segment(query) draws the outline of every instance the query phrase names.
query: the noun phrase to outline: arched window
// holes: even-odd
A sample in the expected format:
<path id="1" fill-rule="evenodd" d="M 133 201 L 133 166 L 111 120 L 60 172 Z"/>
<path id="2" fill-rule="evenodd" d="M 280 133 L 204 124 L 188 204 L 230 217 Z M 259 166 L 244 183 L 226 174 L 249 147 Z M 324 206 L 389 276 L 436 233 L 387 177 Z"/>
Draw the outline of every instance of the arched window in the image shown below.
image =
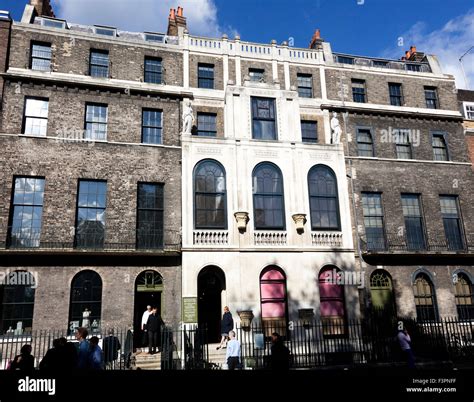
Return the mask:
<path id="1" fill-rule="evenodd" d="M 36 279 L 30 272 L 24 271 L 14 271 L 4 277 L 4 285 L 0 287 L 0 300 L 1 304 L 0 313 L 0 334 L 18 334 L 31 333 L 32 328 L 34 307 L 36 283 Z"/>
<path id="2" fill-rule="evenodd" d="M 73 279 L 71 285 L 70 309 L 69 316 L 69 327 L 71 334 L 79 327 L 85 327 L 93 332 L 100 329 L 101 320 L 102 294 L 102 281 L 100 276 L 96 272 L 89 270 L 85 270 L 78 273 Z"/>
<path id="3" fill-rule="evenodd" d="M 322 230 L 326 229 L 333 230 L 340 230 L 339 206 L 336 175 L 329 167 L 322 165 L 317 165 L 310 170 L 308 176 L 308 180 L 310 204 L 312 230 Z"/>
<path id="4" fill-rule="evenodd" d="M 196 165 L 194 173 L 194 216 L 196 229 L 227 229 L 226 204 L 226 182 L 225 171 L 221 164 L 215 161 L 209 160 L 205 160 Z"/>
<path id="5" fill-rule="evenodd" d="M 287 323 L 287 296 L 286 277 L 283 271 L 276 267 L 268 267 L 262 271 L 260 278 L 261 308 L 262 321 L 264 325 L 266 335 L 269 336 L 274 332 L 278 332 L 282 335 L 286 335 Z"/>
<path id="6" fill-rule="evenodd" d="M 458 273 L 455 278 L 455 297 L 457 310 L 459 319 L 464 320 L 474 320 L 474 300 L 472 283 L 469 278 L 465 273 Z"/>
<path id="7" fill-rule="evenodd" d="M 370 288 L 372 304 L 373 308 L 380 311 L 393 313 L 395 309 L 392 280 L 388 272 L 381 270 L 377 270 L 372 273 L 370 280 Z"/>
<path id="8" fill-rule="evenodd" d="M 255 229 L 264 229 L 285 230 L 285 225 L 284 198 L 283 180 L 282 174 L 279 168 L 271 163 L 266 162 L 260 164 L 254 169 L 253 176 L 253 192 Z"/>
<path id="9" fill-rule="evenodd" d="M 323 326 L 323 333 L 326 335 L 341 335 L 345 333 L 345 305 L 344 290 L 342 278 L 343 272 L 339 269 L 335 267 L 326 267 L 319 274 L 320 311 L 321 315 L 321 319 Z"/>
<path id="10" fill-rule="evenodd" d="M 430 279 L 427 274 L 423 273 L 419 273 L 416 277 L 413 286 L 415 301 L 416 308 L 417 318 L 422 321 L 432 321 L 438 319 L 438 315 L 436 299 L 433 285 Z"/>

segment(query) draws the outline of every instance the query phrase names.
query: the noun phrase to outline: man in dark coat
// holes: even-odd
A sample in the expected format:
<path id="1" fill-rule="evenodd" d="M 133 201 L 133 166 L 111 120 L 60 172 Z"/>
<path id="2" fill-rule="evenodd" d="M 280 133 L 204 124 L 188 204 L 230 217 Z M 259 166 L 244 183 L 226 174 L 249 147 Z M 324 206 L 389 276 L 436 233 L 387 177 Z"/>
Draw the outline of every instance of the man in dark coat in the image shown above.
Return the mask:
<path id="1" fill-rule="evenodd" d="M 290 353 L 288 348 L 284 344 L 279 334 L 275 332 L 272 335 L 271 358 L 271 369 L 273 370 L 284 371 L 289 370 L 290 364 Z"/>
<path id="2" fill-rule="evenodd" d="M 158 347 L 158 352 L 161 352 L 161 347 L 159 341 L 161 337 L 161 317 L 157 314 L 157 309 L 156 307 L 152 309 L 152 312 L 148 318 L 146 327 L 147 329 L 149 341 L 149 354 L 155 354 Z"/>
<path id="3" fill-rule="evenodd" d="M 108 336 L 103 339 L 103 344 L 104 361 L 106 369 L 115 369 L 115 362 L 118 358 L 118 351 L 122 348 L 119 339 L 114 334 L 113 328 L 108 332 Z"/>

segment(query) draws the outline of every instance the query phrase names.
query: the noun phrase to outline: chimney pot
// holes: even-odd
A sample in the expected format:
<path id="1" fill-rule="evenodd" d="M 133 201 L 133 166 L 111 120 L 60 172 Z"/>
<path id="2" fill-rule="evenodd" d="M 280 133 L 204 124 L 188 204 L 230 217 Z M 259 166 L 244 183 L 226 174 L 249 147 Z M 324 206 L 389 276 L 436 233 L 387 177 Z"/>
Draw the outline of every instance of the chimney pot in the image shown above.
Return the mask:
<path id="1" fill-rule="evenodd" d="M 175 9 L 171 8 L 170 10 L 169 19 L 173 20 L 175 19 L 176 11 Z"/>
<path id="2" fill-rule="evenodd" d="M 416 53 L 417 51 L 416 46 L 411 46 L 410 49 L 411 54 L 412 53 Z"/>
<path id="3" fill-rule="evenodd" d="M 180 6 L 179 6 L 177 11 L 177 15 L 180 17 L 184 16 L 183 15 L 183 8 Z"/>

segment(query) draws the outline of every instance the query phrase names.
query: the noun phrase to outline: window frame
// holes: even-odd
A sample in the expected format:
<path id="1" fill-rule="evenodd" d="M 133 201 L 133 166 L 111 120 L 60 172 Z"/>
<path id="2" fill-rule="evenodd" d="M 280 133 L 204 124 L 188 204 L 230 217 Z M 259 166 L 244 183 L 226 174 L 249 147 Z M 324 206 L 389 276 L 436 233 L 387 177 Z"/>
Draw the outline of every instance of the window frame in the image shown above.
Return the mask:
<path id="1" fill-rule="evenodd" d="M 74 240 L 74 249 L 103 249 L 105 242 L 107 223 L 106 216 L 108 200 L 108 184 L 107 180 L 95 179 L 79 178 L 77 183 L 76 202 L 76 210 Z M 95 242 L 94 246 L 86 245 L 78 245 L 78 239 L 79 217 L 79 209 L 86 209 L 103 210 L 104 216 L 103 239 L 99 242 Z M 81 182 L 88 182 L 105 183 L 105 207 L 100 207 L 80 206 L 80 186 Z M 87 239 L 85 243 L 91 243 L 90 239 Z M 93 221 L 97 223 L 97 220 Z"/>
<path id="2" fill-rule="evenodd" d="M 424 86 L 424 94 L 425 98 L 426 108 L 435 110 L 436 109 L 440 109 L 440 104 L 439 99 L 438 88 L 436 87 L 428 86 Z M 434 98 L 428 98 L 427 96 L 427 92 L 430 91 L 434 93 Z M 429 101 L 434 101 L 434 107 L 429 106 Z"/>
<path id="3" fill-rule="evenodd" d="M 163 62 L 161 57 L 148 56 L 144 56 L 144 74 L 143 78 L 145 83 L 155 84 L 158 85 L 163 84 Z M 148 69 L 147 71 L 147 62 L 159 62 L 159 72 L 150 70 Z M 156 76 L 160 78 L 155 82 L 151 80 L 146 80 L 148 79 L 146 78 L 152 76 Z"/>
<path id="4" fill-rule="evenodd" d="M 250 99 L 251 114 L 252 124 L 252 139 L 262 141 L 278 141 L 279 137 L 277 119 L 277 105 L 276 98 L 265 97 L 255 96 L 251 96 Z M 267 138 L 255 138 L 255 122 L 266 121 L 274 123 L 274 129 L 273 138 L 269 139 Z M 271 103 L 271 107 L 268 109 L 271 116 L 273 111 L 274 118 L 267 118 L 255 117 L 255 108 L 258 112 L 258 107 L 257 102 L 260 100 L 268 101 Z"/>
<path id="5" fill-rule="evenodd" d="M 252 196 L 253 206 L 254 228 L 255 231 L 286 231 L 286 217 L 285 198 L 285 194 L 284 179 L 283 174 L 280 168 L 275 164 L 271 162 L 265 161 L 257 164 L 254 168 L 252 172 Z M 257 226 L 256 211 L 256 197 L 281 197 L 282 210 L 282 226 L 264 226 L 266 227 Z M 256 180 L 257 179 L 256 174 L 259 169 L 266 167 L 264 166 L 268 166 L 275 170 L 280 176 L 282 190 L 281 194 L 271 193 L 258 193 L 256 190 L 257 185 Z"/>
<path id="6" fill-rule="evenodd" d="M 136 250 L 158 250 L 164 248 L 165 226 L 165 183 L 151 182 L 145 182 L 139 181 L 137 184 L 137 197 L 136 220 Z M 161 242 L 157 242 L 160 244 L 155 244 L 151 246 L 146 246 L 142 247 L 139 239 L 141 235 L 140 231 L 147 228 L 140 228 L 140 211 L 147 211 L 152 212 L 157 214 L 161 214 L 161 232 L 153 233 L 152 235 L 154 238 L 157 234 L 161 234 Z M 157 188 L 157 189 L 161 188 L 161 194 L 162 198 L 161 200 L 162 208 L 150 208 L 140 207 L 140 186 L 153 186 Z M 151 221 L 144 221 L 145 225 Z M 148 233 L 147 236 L 151 236 Z"/>
<path id="7" fill-rule="evenodd" d="M 360 157 L 368 158 L 372 158 L 376 157 L 375 147 L 374 132 L 373 128 L 368 126 L 357 126 L 356 129 L 356 136 L 357 152 L 357 156 Z M 365 155 L 361 155 L 360 152 L 359 144 L 371 144 L 372 146 L 372 155 L 370 156 Z M 368 131 L 372 142 L 371 143 L 359 141 L 359 137 L 360 131 Z"/>
<path id="8" fill-rule="evenodd" d="M 463 107 L 465 119 L 470 120 L 474 120 L 474 102 L 463 102 Z M 471 110 L 473 111 L 468 111 L 468 107 L 473 109 Z M 469 114 L 473 114 L 472 115 L 470 118 Z"/>
<path id="9" fill-rule="evenodd" d="M 439 194 L 440 210 L 439 209 L 442 219 L 444 236 L 445 238 L 447 247 L 449 251 L 464 251 L 467 247 L 467 240 L 464 221 L 461 210 L 460 203 L 460 198 L 458 194 Z M 445 219 L 448 220 L 456 219 L 459 229 L 459 233 L 461 244 L 461 248 L 453 249 L 449 240 L 447 232 L 446 233 Z M 447 198 L 454 199 L 456 207 L 457 212 L 457 216 L 456 218 L 444 216 L 447 215 L 442 211 L 441 202 L 442 198 Z"/>
<path id="10" fill-rule="evenodd" d="M 405 129 L 399 128 L 398 131 L 398 139 L 395 143 L 395 147 L 396 155 L 397 159 L 406 160 L 412 160 L 413 158 L 413 149 L 412 145 L 410 141 L 410 129 Z M 399 147 L 403 147 L 402 150 L 404 150 L 408 149 L 409 157 L 407 158 L 400 157 L 399 151 Z M 401 133 L 406 133 L 406 143 L 401 142 L 400 140 L 400 136 L 404 134 Z"/>
<path id="11" fill-rule="evenodd" d="M 447 132 L 439 131 L 432 131 L 430 132 L 431 138 L 431 145 L 433 152 L 433 160 L 437 162 L 446 162 L 451 161 L 451 158 L 447 138 L 448 140 L 448 134 Z M 446 151 L 446 159 L 444 160 L 436 159 L 435 156 L 435 149 L 441 149 L 441 147 L 434 147 L 433 142 L 433 141 L 435 137 L 441 137 L 443 141 L 445 146 L 444 148 Z"/>
<path id="12" fill-rule="evenodd" d="M 29 69 L 36 71 L 51 72 L 52 70 L 52 43 L 49 42 L 32 40 L 30 43 L 30 52 Z M 50 58 L 49 58 L 34 56 L 34 47 L 37 46 L 49 47 L 50 54 Z M 33 68 L 34 62 L 34 60 L 39 60 L 43 61 L 45 60 L 49 61 L 49 68 L 47 69 L 43 69 Z"/>
<path id="13" fill-rule="evenodd" d="M 41 237 L 43 225 L 44 198 L 46 187 L 46 180 L 45 176 L 18 175 L 14 175 L 13 178 L 11 194 L 10 205 L 8 220 L 7 236 L 6 241 L 7 248 L 17 249 L 28 248 L 36 248 L 40 247 L 41 243 Z M 38 237 L 37 245 L 32 246 L 30 245 L 24 247 L 20 246 L 12 246 L 12 232 L 16 206 L 30 206 L 33 208 L 37 208 L 41 207 L 41 225 L 38 232 L 39 236 Z M 42 204 L 34 204 L 34 202 L 31 204 L 19 203 L 15 203 L 15 195 L 16 183 L 17 179 L 30 179 L 43 180 L 43 189 Z M 23 241 L 23 238 L 18 240 Z"/>
<path id="14" fill-rule="evenodd" d="M 300 120 L 302 137 L 302 142 L 306 144 L 315 144 L 319 142 L 318 133 L 318 121 L 316 120 Z M 303 130 L 303 125 L 305 125 L 306 124 L 314 124 L 314 125 L 316 129 L 314 132 L 315 136 L 315 138 L 308 137 L 304 135 L 304 131 L 309 131 L 307 130 Z"/>
<path id="15" fill-rule="evenodd" d="M 364 228 L 367 244 L 369 244 L 367 233 L 367 226 L 365 221 L 366 217 L 373 218 L 371 217 L 377 218 L 381 218 L 382 222 L 383 247 L 377 249 L 377 251 L 386 251 L 388 248 L 388 243 L 385 215 L 384 205 L 383 192 L 371 191 L 362 191 L 361 194 L 362 215 L 364 220 Z M 383 215 L 364 215 L 364 206 L 363 199 L 364 195 L 378 195 L 380 198 L 380 207 Z"/>
<path id="16" fill-rule="evenodd" d="M 251 83 L 252 82 L 260 83 L 265 82 L 265 69 L 263 68 L 249 67 L 248 72 Z M 259 79 L 254 79 L 257 77 L 259 77 Z"/>
<path id="17" fill-rule="evenodd" d="M 109 50 L 103 49 L 98 49 L 92 48 L 90 49 L 89 60 L 89 76 L 95 78 L 110 78 L 110 54 Z M 93 63 L 93 54 L 98 54 L 107 55 L 107 66 L 102 65 L 97 63 Z M 102 71 L 106 69 L 106 75 L 93 75 L 92 73 L 94 69 L 92 68 L 96 67 L 98 71 Z"/>
<path id="18" fill-rule="evenodd" d="M 142 122 L 141 126 L 142 130 L 141 141 L 142 144 L 151 145 L 163 145 L 163 110 L 159 109 L 146 108 L 142 108 Z M 157 126 L 145 125 L 145 113 L 149 112 L 160 113 L 160 124 Z M 160 132 L 160 137 L 159 135 L 160 141 L 158 142 L 146 142 L 145 139 L 145 129 L 152 129 L 159 130 Z"/>
<path id="19" fill-rule="evenodd" d="M 22 135 L 38 137 L 47 137 L 48 135 L 49 112 L 49 98 L 33 96 L 25 96 L 24 99 L 24 106 L 22 124 L 22 131 L 21 133 Z M 48 106 L 48 115 L 45 119 L 44 117 L 28 116 L 26 115 L 27 107 L 28 100 L 35 100 L 40 101 L 47 102 Z M 37 134 L 26 133 L 27 119 L 29 118 L 39 120 L 46 120 L 46 129 L 44 135 L 43 134 L 35 135 Z"/>
<path id="20" fill-rule="evenodd" d="M 404 106 L 404 105 L 403 84 L 399 83 L 391 82 L 388 83 L 390 105 L 393 106 L 400 107 Z M 392 92 L 392 88 L 399 88 L 399 95 L 394 95 Z M 394 102 L 395 99 L 397 99 L 397 102 Z"/>
<path id="21" fill-rule="evenodd" d="M 63 29 L 67 29 L 67 24 L 66 20 L 49 17 L 43 16 L 41 16 L 41 26 L 49 28 Z M 49 21 L 49 26 L 47 22 L 47 21 Z M 57 25 L 61 25 L 60 27 Z"/>
<path id="22" fill-rule="evenodd" d="M 412 286 L 415 304 L 415 309 L 418 321 L 433 321 L 426 318 L 425 313 L 420 313 L 423 311 L 421 306 L 426 306 L 426 304 L 418 304 L 417 300 L 431 298 L 431 307 L 433 311 L 433 316 L 434 321 L 438 320 L 439 316 L 439 309 L 436 294 L 436 289 L 432 279 L 429 274 L 423 271 L 418 272 L 414 278 Z M 430 287 L 430 293 L 428 297 L 425 293 L 421 295 L 414 291 L 419 288 L 416 285 L 417 280 L 422 277 Z"/>
<path id="23" fill-rule="evenodd" d="M 427 231 L 423 203 L 422 195 L 419 193 L 409 193 L 403 192 L 405 193 L 401 193 L 401 197 L 402 213 L 404 220 L 405 229 L 406 245 L 409 250 L 417 251 L 421 251 L 426 250 L 428 245 L 427 242 Z M 411 248 L 409 244 L 408 236 L 407 223 L 407 218 L 418 218 L 421 224 L 422 243 L 422 248 Z M 405 215 L 403 212 L 404 205 L 403 204 L 404 197 L 408 197 L 417 198 L 419 211 L 420 216 L 410 215 Z"/>
<path id="24" fill-rule="evenodd" d="M 313 75 L 308 73 L 297 73 L 297 88 L 298 96 L 302 98 L 306 98 L 310 99 L 313 98 Z M 300 85 L 300 78 L 305 79 L 309 79 L 310 86 L 306 86 Z M 309 95 L 304 93 L 308 92 L 310 96 L 306 96 Z"/>
<path id="25" fill-rule="evenodd" d="M 84 127 L 84 138 L 88 140 L 97 141 L 107 141 L 108 131 L 108 124 L 109 114 L 108 105 L 106 104 L 91 102 L 86 102 L 85 104 Z M 106 122 L 104 123 L 100 122 L 90 121 L 87 120 L 87 114 L 88 108 L 89 106 L 94 107 L 104 107 L 106 110 Z M 97 124 L 101 126 L 105 126 L 105 138 L 92 138 L 94 137 L 88 135 L 87 123 L 88 124 Z"/>
<path id="26" fill-rule="evenodd" d="M 117 28 L 113 27 L 97 25 L 94 25 L 93 28 L 93 32 L 98 35 L 112 37 L 117 37 Z"/>
<path id="27" fill-rule="evenodd" d="M 214 64 L 206 63 L 198 63 L 197 73 L 197 77 L 198 81 L 197 83 L 198 88 L 205 89 L 215 89 L 215 66 Z M 212 69 L 212 78 L 210 77 L 202 76 L 202 72 L 201 68 L 204 69 Z M 208 82 L 210 86 L 206 86 L 200 85 L 204 82 Z"/>
<path id="28" fill-rule="evenodd" d="M 312 231 L 332 231 L 337 232 L 341 231 L 341 219 L 340 214 L 339 193 L 338 182 L 336 174 L 333 169 L 326 165 L 322 164 L 316 164 L 309 169 L 307 176 L 308 193 L 311 228 Z M 335 200 L 337 225 L 336 227 L 327 226 L 327 227 L 322 226 L 318 227 L 314 225 L 312 204 L 311 202 L 313 198 L 320 199 L 331 199 Z M 319 167 L 327 170 L 333 177 L 335 186 L 335 196 L 323 195 L 311 195 L 310 177 L 313 171 L 316 171 Z"/>
<path id="29" fill-rule="evenodd" d="M 228 215 L 227 200 L 227 176 L 225 168 L 219 161 L 212 159 L 203 159 L 194 166 L 192 179 L 193 181 L 193 224 L 194 230 L 228 230 Z M 222 196 L 224 200 L 223 210 L 224 218 L 224 223 L 222 226 L 205 224 L 207 225 L 197 225 L 197 195 L 203 195 Z M 218 192 L 198 192 L 196 188 L 196 174 L 199 168 L 206 163 L 211 163 L 215 164 L 219 169 L 220 167 L 224 180 L 225 187 L 224 191 Z"/>
<path id="30" fill-rule="evenodd" d="M 196 125 L 196 132 L 195 136 L 201 137 L 216 138 L 217 136 L 217 113 L 203 112 L 197 112 L 196 119 L 197 124 Z M 202 117 L 210 117 L 214 118 L 214 123 L 215 131 L 209 130 L 200 130 L 200 123 L 199 118 Z M 213 124 L 211 123 L 213 122 L 209 123 L 207 124 Z"/>
<path id="31" fill-rule="evenodd" d="M 368 103 L 367 88 L 366 81 L 365 79 L 351 78 L 352 100 L 353 102 L 358 103 Z M 363 101 L 356 100 L 357 96 L 361 96 L 363 97 Z M 363 92 L 358 92 L 355 90 L 360 90 L 363 89 Z M 354 86 L 354 84 L 357 84 L 361 86 Z"/>

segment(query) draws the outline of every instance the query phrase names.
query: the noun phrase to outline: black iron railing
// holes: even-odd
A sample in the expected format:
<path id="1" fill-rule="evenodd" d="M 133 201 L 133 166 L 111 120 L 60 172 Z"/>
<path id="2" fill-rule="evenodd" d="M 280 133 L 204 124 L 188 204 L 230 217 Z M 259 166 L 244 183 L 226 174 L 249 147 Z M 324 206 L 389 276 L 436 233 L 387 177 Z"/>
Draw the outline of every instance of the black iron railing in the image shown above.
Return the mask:
<path id="1" fill-rule="evenodd" d="M 464 252 L 466 253 L 474 251 L 474 245 L 467 239 L 449 239 L 441 235 L 422 236 L 417 238 L 409 238 L 406 234 L 388 233 L 384 236 L 376 237 L 360 236 L 362 252 L 372 253 L 395 252 L 424 253 L 422 252 Z"/>
<path id="2" fill-rule="evenodd" d="M 62 236 L 56 233 L 34 231 L 12 231 L 10 227 L 7 234 L 0 234 L 0 248 L 6 248 L 14 250 L 64 250 L 71 249 L 101 251 L 160 251 L 164 250 L 179 251 L 181 247 L 181 232 L 168 230 L 164 232 L 144 230 L 123 231 L 119 230 L 115 232 L 103 230 L 79 231 L 74 235 L 68 234 Z"/>

